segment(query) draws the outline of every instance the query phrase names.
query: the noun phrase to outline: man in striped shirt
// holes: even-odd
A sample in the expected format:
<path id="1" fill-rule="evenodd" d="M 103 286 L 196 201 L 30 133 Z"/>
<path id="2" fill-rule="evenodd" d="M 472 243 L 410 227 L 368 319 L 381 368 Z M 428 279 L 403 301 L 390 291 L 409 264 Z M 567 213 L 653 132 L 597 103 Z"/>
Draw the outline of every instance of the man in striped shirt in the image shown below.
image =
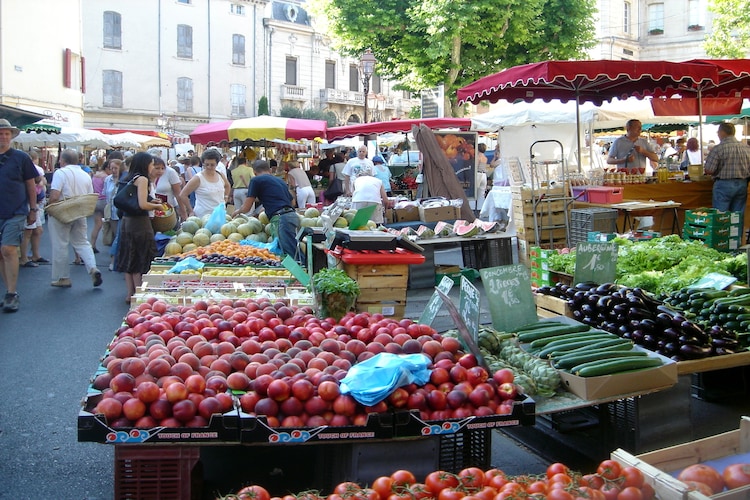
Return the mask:
<path id="1" fill-rule="evenodd" d="M 714 147 L 705 159 L 704 169 L 705 173 L 714 177 L 712 200 L 713 207 L 722 211 L 744 212 L 746 207 L 748 183 L 750 176 L 750 146 L 740 142 L 735 137 L 735 125 L 726 122 L 719 125 L 717 134 L 720 139 L 720 143 Z"/>

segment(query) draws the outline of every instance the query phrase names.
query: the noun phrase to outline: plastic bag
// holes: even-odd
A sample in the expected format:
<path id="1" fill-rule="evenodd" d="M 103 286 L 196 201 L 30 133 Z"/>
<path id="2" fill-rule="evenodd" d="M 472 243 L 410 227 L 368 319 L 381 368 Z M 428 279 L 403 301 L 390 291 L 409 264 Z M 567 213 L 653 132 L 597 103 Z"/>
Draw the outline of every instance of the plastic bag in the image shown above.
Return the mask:
<path id="1" fill-rule="evenodd" d="M 221 233 L 221 228 L 226 222 L 226 207 L 223 203 L 218 205 L 213 211 L 205 225 L 205 227 L 213 233 Z"/>
<path id="2" fill-rule="evenodd" d="M 254 247 L 264 249 L 278 255 L 284 254 L 280 247 L 278 238 L 274 238 L 271 242 L 260 242 L 247 239 L 240 240 L 238 243 L 241 245 L 253 246 Z"/>
<path id="3" fill-rule="evenodd" d="M 357 401 L 366 406 L 372 406 L 383 400 L 399 387 L 413 383 L 424 386 L 430 379 L 429 359 L 422 354 L 397 355 L 390 353 L 380 353 L 351 367 L 346 376 L 340 381 L 340 390 L 342 394 L 350 394 Z"/>
<path id="4" fill-rule="evenodd" d="M 169 274 L 178 274 L 186 270 L 199 270 L 203 268 L 205 264 L 193 257 L 189 257 L 178 262 L 171 268 L 166 272 Z"/>

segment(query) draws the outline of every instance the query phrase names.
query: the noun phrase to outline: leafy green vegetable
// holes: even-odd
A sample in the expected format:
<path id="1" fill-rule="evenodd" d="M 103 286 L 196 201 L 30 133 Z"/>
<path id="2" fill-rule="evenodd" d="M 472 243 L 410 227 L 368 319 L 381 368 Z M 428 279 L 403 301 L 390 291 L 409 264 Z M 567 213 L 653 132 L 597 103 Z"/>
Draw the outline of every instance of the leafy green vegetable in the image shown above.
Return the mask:
<path id="1" fill-rule="evenodd" d="M 341 269 L 335 268 L 323 268 L 317 273 L 313 275 L 312 280 L 316 293 L 329 294 L 338 293 L 348 295 L 359 295 L 360 291 L 359 284 Z"/>

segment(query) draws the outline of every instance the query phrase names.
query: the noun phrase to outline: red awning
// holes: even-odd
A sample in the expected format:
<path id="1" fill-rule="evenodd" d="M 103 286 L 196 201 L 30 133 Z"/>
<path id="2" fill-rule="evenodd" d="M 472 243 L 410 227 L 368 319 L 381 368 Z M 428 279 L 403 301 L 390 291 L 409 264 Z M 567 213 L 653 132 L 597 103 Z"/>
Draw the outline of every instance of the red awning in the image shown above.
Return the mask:
<path id="1" fill-rule="evenodd" d="M 119 134 L 128 132 L 137 134 L 150 136 L 157 137 L 165 139 L 170 139 L 166 133 L 158 131 L 150 130 L 124 129 L 98 128 L 94 128 L 90 130 L 96 130 L 109 135 Z"/>
<path id="2" fill-rule="evenodd" d="M 393 120 L 389 121 L 368 123 L 329 128 L 327 131 L 327 139 L 330 141 L 351 137 L 389 133 L 400 133 L 410 132 L 413 126 L 419 126 L 423 124 L 431 129 L 437 129 L 458 128 L 468 130 L 471 126 L 471 120 L 467 118 L 428 118 L 424 119 Z"/>
<path id="3" fill-rule="evenodd" d="M 696 98 L 655 98 L 651 100 L 651 105 L 655 116 L 692 116 L 702 114 L 702 116 L 727 115 L 740 114 L 743 102 L 743 98 L 702 98 L 700 101 L 702 113 L 699 113 L 699 100 Z"/>

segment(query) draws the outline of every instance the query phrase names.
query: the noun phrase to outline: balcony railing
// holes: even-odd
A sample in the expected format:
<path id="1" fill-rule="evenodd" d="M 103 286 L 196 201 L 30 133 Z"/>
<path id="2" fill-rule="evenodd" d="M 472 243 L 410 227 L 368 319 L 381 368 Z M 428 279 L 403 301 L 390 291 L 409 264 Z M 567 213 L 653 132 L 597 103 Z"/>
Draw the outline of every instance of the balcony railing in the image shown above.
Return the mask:
<path id="1" fill-rule="evenodd" d="M 304 87 L 296 86 L 292 85 L 282 84 L 281 87 L 281 94 L 280 99 L 285 100 L 292 100 L 303 101 L 307 100 L 306 96 L 306 92 Z"/>
<path id="2" fill-rule="evenodd" d="M 320 90 L 320 95 L 321 103 L 352 105 L 364 106 L 364 96 L 363 92 L 348 91 L 344 90 L 326 88 Z"/>

